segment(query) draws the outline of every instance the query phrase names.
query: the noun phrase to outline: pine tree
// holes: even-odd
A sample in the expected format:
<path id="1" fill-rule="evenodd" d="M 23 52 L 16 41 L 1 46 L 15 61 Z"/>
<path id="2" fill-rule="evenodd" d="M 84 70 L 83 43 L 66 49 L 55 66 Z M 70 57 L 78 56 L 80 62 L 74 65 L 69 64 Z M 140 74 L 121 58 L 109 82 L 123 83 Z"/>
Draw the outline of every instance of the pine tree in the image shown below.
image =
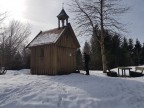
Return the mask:
<path id="1" fill-rule="evenodd" d="M 128 43 L 126 38 L 124 36 L 123 41 L 121 46 L 124 50 L 128 50 Z"/>
<path id="2" fill-rule="evenodd" d="M 83 66 L 84 68 L 84 53 L 89 54 L 89 56 L 91 52 L 90 51 L 91 47 L 89 43 L 86 41 L 84 45 L 82 57 Z M 91 62 L 91 58 L 90 61 Z M 90 63 L 90 64 L 91 64 L 92 63 Z M 90 67 L 91 67 L 91 66 L 90 65 Z"/>
<path id="3" fill-rule="evenodd" d="M 85 53 L 90 54 L 90 45 L 86 40 L 83 50 L 83 54 L 85 51 Z"/>
<path id="4" fill-rule="evenodd" d="M 16 69 L 17 70 L 22 69 L 23 65 L 22 61 L 22 57 L 20 53 L 21 52 L 17 52 L 12 60 L 11 69 Z"/>
<path id="5" fill-rule="evenodd" d="M 109 68 L 114 68 L 120 65 L 121 56 L 120 43 L 121 45 L 120 40 L 120 36 L 117 34 L 113 35 L 115 36 L 110 36 L 111 38 L 110 43 L 111 43 L 109 47 L 110 48 L 109 52 L 110 51 L 108 56 L 109 60 L 108 59 L 109 63 Z"/>
<path id="6" fill-rule="evenodd" d="M 84 69 L 83 68 L 83 66 L 82 63 L 83 65 L 82 60 L 82 54 L 80 49 L 78 49 L 76 53 L 76 66 L 78 70 Z"/>
<path id="7" fill-rule="evenodd" d="M 22 54 L 22 56 L 23 68 L 28 69 L 30 68 L 30 50 L 28 49 L 23 48 L 23 50 L 21 54 Z"/>
<path id="8" fill-rule="evenodd" d="M 119 63 L 123 66 L 129 66 L 131 64 L 129 62 L 131 58 L 130 55 L 129 51 L 128 50 L 128 43 L 126 38 L 123 38 L 123 41 L 121 47 L 121 52 L 122 50 L 121 54 L 123 54 L 121 56 L 122 60 L 121 58 L 121 63 Z"/>
<path id="9" fill-rule="evenodd" d="M 134 65 L 133 52 L 134 45 L 133 44 L 133 40 L 131 39 L 129 39 L 128 44 L 128 50 L 130 57 L 129 65 L 132 65 L 130 66 Z"/>
<path id="10" fill-rule="evenodd" d="M 143 44 L 141 53 L 141 57 L 140 64 L 143 65 L 144 63 L 144 42 Z"/>
<path id="11" fill-rule="evenodd" d="M 91 67 L 90 68 L 94 70 L 98 69 L 97 70 L 103 69 L 102 68 L 102 63 L 101 52 L 100 43 L 99 43 L 97 38 L 100 38 L 98 28 L 94 29 L 96 30 L 94 35 L 92 35 L 91 39 L 90 43 L 91 41 L 91 51 L 90 55 L 91 59 L 90 65 Z"/>
<path id="12" fill-rule="evenodd" d="M 136 39 L 136 43 L 134 49 L 134 57 L 135 65 L 140 65 L 141 56 L 140 56 L 142 52 L 141 48 L 142 50 L 141 44 L 138 39 Z"/>
<path id="13" fill-rule="evenodd" d="M 134 48 L 133 41 L 132 39 L 129 39 L 128 44 L 128 49 L 132 54 L 133 50 L 133 46 Z"/>

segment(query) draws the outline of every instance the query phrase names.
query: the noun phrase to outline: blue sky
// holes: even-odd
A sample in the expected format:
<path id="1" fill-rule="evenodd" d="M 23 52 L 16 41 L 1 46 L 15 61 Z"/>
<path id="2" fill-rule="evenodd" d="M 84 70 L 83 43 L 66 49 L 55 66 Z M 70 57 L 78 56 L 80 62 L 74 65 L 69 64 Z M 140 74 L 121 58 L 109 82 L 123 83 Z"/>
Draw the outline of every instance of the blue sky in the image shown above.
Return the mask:
<path id="1" fill-rule="evenodd" d="M 40 30 L 46 30 L 50 29 L 55 28 L 58 26 L 57 18 L 56 16 L 58 15 L 62 8 L 62 4 L 64 1 L 65 5 L 65 9 L 67 13 L 70 17 L 71 18 L 71 14 L 68 10 L 69 6 L 68 8 L 67 3 L 69 3 L 70 0 L 0 0 L 0 8 L 1 12 L 6 10 L 8 13 L 8 19 L 12 19 L 14 18 L 22 21 L 27 22 L 31 24 L 31 27 L 32 33 L 30 37 L 30 40 L 33 39 Z M 143 44 L 144 40 L 144 0 L 123 0 L 124 2 L 124 4 L 131 6 L 131 10 L 121 19 L 123 21 L 121 22 L 127 23 L 127 26 L 128 34 L 125 35 L 129 38 L 137 39 L 135 38 L 138 38 Z M 79 37 L 80 43 L 83 43 L 83 39 Z M 86 40 L 88 39 L 83 38 Z M 71 20 L 73 19 L 69 19 Z"/>

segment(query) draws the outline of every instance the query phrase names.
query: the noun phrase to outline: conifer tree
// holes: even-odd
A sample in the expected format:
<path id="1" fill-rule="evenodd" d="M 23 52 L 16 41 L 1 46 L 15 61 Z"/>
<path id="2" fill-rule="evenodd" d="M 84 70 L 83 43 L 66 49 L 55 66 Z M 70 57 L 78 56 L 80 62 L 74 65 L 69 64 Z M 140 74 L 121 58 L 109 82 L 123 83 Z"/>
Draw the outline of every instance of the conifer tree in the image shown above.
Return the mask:
<path id="1" fill-rule="evenodd" d="M 134 44 L 133 46 L 133 41 L 134 40 L 130 39 L 128 41 L 128 50 L 130 57 L 129 65 L 132 65 L 130 66 L 134 65 L 133 52 Z"/>
<path id="2" fill-rule="evenodd" d="M 133 50 L 133 46 L 134 48 L 133 41 L 132 39 L 129 39 L 128 44 L 128 49 L 132 54 Z"/>
<path id="3" fill-rule="evenodd" d="M 83 50 L 83 54 L 85 51 L 85 53 L 90 54 L 90 45 L 86 40 Z"/>
<path id="4" fill-rule="evenodd" d="M 76 66 L 78 70 L 83 69 L 83 66 L 82 63 L 83 65 L 82 60 L 82 54 L 80 49 L 78 49 L 76 53 Z"/>
<path id="5" fill-rule="evenodd" d="M 84 66 L 84 53 L 89 54 L 90 56 L 90 51 L 91 47 L 89 43 L 86 41 L 84 45 L 83 51 L 82 54 L 83 52 L 82 56 L 83 68 Z M 90 61 L 91 63 L 91 60 Z"/>
<path id="6" fill-rule="evenodd" d="M 141 56 L 140 56 L 142 52 L 141 48 L 142 48 L 141 44 L 138 39 L 136 39 L 136 43 L 134 49 L 134 57 L 135 65 L 140 65 Z"/>
<path id="7" fill-rule="evenodd" d="M 121 55 L 122 53 L 121 58 L 122 58 L 121 63 L 122 66 L 128 66 L 129 64 L 130 59 L 130 55 L 128 49 L 128 42 L 126 38 L 123 38 L 123 41 L 121 47 L 121 52 L 122 50 Z"/>
<path id="8" fill-rule="evenodd" d="M 91 54 L 90 52 L 91 62 L 90 63 L 91 67 L 89 68 L 96 70 L 97 69 L 98 70 L 102 69 L 102 64 L 101 51 L 100 44 L 97 39 L 98 38 L 100 38 L 99 33 L 98 27 L 97 29 L 96 27 L 96 32 L 94 36 L 93 34 L 90 41 L 91 43 Z"/>
<path id="9" fill-rule="evenodd" d="M 140 64 L 143 65 L 144 65 L 144 42 L 143 44 L 141 53 L 141 57 Z"/>
<path id="10" fill-rule="evenodd" d="M 111 42 L 110 47 L 109 51 L 110 51 L 108 56 L 109 60 L 109 68 L 114 68 L 118 66 L 120 66 L 121 55 L 120 44 L 121 44 L 120 41 L 120 36 L 117 34 L 113 35 L 115 36 L 109 36 L 111 37 L 110 44 Z"/>

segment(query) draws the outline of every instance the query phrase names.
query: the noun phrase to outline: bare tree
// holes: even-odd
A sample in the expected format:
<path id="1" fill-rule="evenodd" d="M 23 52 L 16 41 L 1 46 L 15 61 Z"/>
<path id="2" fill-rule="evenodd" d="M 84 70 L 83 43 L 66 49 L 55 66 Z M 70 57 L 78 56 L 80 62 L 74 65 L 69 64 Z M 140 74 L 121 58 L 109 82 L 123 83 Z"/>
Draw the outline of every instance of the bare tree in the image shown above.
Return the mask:
<path id="1" fill-rule="evenodd" d="M 6 18 L 6 12 L 2 13 L 0 13 L 0 26 L 1 26 L 1 25 Z M 0 28 L 1 28 L 1 27 L 0 27 Z"/>
<path id="2" fill-rule="evenodd" d="M 26 25 L 18 21 L 12 20 L 14 21 L 11 21 L 9 25 L 4 31 L 1 35 L 1 39 L 0 37 L 1 43 L 1 48 L 0 46 L 2 53 L 1 51 L 1 56 L 2 60 L 1 65 L 5 66 L 6 65 L 10 67 L 11 67 L 13 61 L 15 56 L 19 51 L 21 47 L 22 46 L 23 46 L 25 41 L 30 34 L 30 27 L 27 23 Z"/>
<path id="3" fill-rule="evenodd" d="M 4 49 L 1 49 L 4 47 L 4 43 L 5 37 L 3 36 L 4 30 L 3 23 L 6 18 L 6 12 L 2 13 L 0 13 L 0 65 L 3 65 L 4 58 L 3 57 L 4 53 Z"/>
<path id="4" fill-rule="evenodd" d="M 75 14 L 75 18 L 74 19 L 75 23 L 81 32 L 82 33 L 89 35 L 93 35 L 98 36 L 96 35 L 97 27 L 100 31 L 100 38 L 97 38 L 97 39 L 100 44 L 101 48 L 101 52 L 103 68 L 103 72 L 107 72 L 106 71 L 108 67 L 107 66 L 106 53 L 104 44 L 105 38 L 105 30 L 108 30 L 115 33 L 116 32 L 124 31 L 125 30 L 124 26 L 125 25 L 120 22 L 119 21 L 120 15 L 122 15 L 128 11 L 129 9 L 130 8 L 123 5 L 119 2 L 123 0 L 72 0 L 72 1 L 71 5 L 72 9 L 71 11 Z"/>

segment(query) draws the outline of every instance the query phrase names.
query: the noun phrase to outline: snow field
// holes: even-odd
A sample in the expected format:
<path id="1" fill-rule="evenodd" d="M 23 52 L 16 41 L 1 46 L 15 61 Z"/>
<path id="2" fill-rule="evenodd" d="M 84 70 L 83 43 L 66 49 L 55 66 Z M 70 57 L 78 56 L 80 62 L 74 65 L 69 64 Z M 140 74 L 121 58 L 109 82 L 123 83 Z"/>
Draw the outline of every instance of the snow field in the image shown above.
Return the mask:
<path id="1" fill-rule="evenodd" d="M 134 78 L 116 78 L 108 77 L 100 71 L 90 71 L 91 76 L 87 76 L 83 74 L 75 74 L 56 76 L 43 76 L 31 75 L 29 74 L 29 70 L 21 70 L 19 71 L 8 71 L 6 75 L 1 75 L 0 78 L 0 108 L 143 108 L 144 106 L 144 77 Z M 117 70 L 116 68 L 115 71 Z"/>

